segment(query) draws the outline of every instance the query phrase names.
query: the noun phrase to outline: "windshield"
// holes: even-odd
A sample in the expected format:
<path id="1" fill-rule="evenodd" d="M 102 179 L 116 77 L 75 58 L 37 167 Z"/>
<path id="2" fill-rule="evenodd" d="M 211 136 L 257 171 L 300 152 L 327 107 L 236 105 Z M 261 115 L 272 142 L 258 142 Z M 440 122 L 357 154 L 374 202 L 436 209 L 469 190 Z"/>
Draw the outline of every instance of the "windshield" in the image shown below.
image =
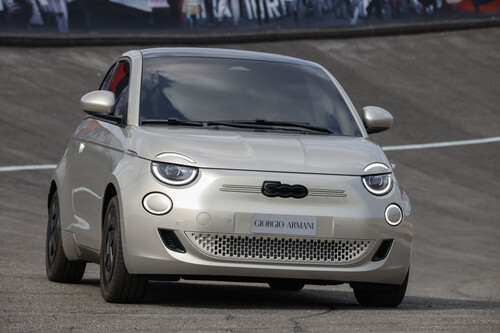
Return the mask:
<path id="1" fill-rule="evenodd" d="M 240 122 L 262 124 L 268 121 L 286 128 L 286 123 L 302 124 L 310 127 L 327 128 L 329 133 L 352 136 L 362 136 L 359 128 L 339 91 L 325 73 L 317 68 L 302 65 L 256 60 L 195 57 L 158 57 L 144 59 L 141 93 L 140 115 L 142 124 L 156 123 L 167 125 L 182 125 L 185 121 L 204 122 L 215 122 L 223 127 L 230 122 Z M 231 129 L 248 130 L 248 126 L 231 127 Z"/>

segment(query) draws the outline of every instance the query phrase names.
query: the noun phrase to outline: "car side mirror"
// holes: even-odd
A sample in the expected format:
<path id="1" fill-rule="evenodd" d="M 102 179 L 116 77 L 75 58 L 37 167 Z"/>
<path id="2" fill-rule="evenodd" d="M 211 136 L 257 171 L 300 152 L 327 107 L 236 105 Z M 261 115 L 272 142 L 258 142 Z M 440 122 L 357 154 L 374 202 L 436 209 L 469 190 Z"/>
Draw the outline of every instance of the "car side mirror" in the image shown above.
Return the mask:
<path id="1" fill-rule="evenodd" d="M 393 118 L 391 114 L 386 110 L 382 108 L 374 106 L 367 106 L 363 108 L 362 119 L 366 130 L 368 134 L 378 133 L 387 130 L 392 126 L 393 122 Z"/>
<path id="2" fill-rule="evenodd" d="M 104 90 L 96 90 L 88 93 L 81 98 L 81 107 L 83 111 L 92 116 L 108 120 L 117 121 L 121 121 L 122 117 L 113 114 L 115 106 L 115 94 L 112 92 Z"/>

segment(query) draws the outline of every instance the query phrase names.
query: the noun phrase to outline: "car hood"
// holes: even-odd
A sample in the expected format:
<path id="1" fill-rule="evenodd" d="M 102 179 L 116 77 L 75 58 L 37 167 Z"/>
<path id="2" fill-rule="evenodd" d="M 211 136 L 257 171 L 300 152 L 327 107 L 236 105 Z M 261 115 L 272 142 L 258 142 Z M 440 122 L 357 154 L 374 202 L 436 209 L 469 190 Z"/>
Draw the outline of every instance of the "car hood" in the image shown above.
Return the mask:
<path id="1" fill-rule="evenodd" d="M 380 147 L 366 138 L 324 135 L 305 135 L 239 131 L 144 126 L 131 129 L 128 144 L 128 150 L 134 152 L 140 157 L 148 160 L 188 165 L 205 168 L 306 173 L 349 175 L 362 175 L 365 167 L 372 163 L 378 162 L 390 165 L 385 155 Z M 181 154 L 185 159 L 175 154 Z"/>

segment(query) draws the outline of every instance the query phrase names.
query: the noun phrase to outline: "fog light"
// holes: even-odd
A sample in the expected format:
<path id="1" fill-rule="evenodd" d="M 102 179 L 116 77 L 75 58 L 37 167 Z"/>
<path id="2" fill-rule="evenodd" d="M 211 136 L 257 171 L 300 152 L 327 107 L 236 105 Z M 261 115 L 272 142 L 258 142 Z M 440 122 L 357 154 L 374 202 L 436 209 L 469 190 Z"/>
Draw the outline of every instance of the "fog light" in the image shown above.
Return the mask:
<path id="1" fill-rule="evenodd" d="M 170 198 L 166 195 L 162 193 L 157 192 L 153 192 L 146 195 L 143 199 L 143 206 L 145 210 L 154 215 L 163 215 L 168 213 L 172 208 L 173 204 Z"/>
<path id="2" fill-rule="evenodd" d="M 385 218 L 388 224 L 395 226 L 399 225 L 402 221 L 403 220 L 403 216 L 401 208 L 397 205 L 395 204 L 391 204 L 386 208 L 385 213 Z"/>

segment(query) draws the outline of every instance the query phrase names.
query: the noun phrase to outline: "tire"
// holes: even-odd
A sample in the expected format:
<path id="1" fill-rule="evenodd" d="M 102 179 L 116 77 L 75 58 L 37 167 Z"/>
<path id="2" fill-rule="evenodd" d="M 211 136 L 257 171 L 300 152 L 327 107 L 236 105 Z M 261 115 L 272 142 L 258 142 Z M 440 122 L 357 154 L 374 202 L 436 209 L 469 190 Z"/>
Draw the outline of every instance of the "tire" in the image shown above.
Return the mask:
<path id="1" fill-rule="evenodd" d="M 303 289 L 305 285 L 305 284 L 298 281 L 288 280 L 277 280 L 279 281 L 274 281 L 268 283 L 271 289 L 279 291 L 292 291 L 297 292 Z"/>
<path id="2" fill-rule="evenodd" d="M 373 307 L 397 307 L 402 301 L 405 295 L 407 287 L 409 275 L 409 270 L 402 285 L 383 285 L 383 287 L 377 287 L 377 285 L 370 286 L 356 287 L 353 288 L 356 299 L 360 305 L 364 306 Z"/>
<path id="3" fill-rule="evenodd" d="M 118 201 L 116 195 L 110 201 L 107 207 L 104 222 L 102 236 L 100 260 L 100 284 L 102 296 L 107 302 L 114 303 L 137 303 L 141 301 L 145 293 L 147 287 L 148 281 L 143 279 L 138 275 L 133 275 L 128 273 L 124 262 L 121 238 L 120 217 Z"/>
<path id="4" fill-rule="evenodd" d="M 46 241 L 45 256 L 46 272 L 48 279 L 55 282 L 72 283 L 77 283 L 82 279 L 86 266 L 86 262 L 80 261 L 69 261 L 66 257 L 63 250 L 62 245 L 60 214 L 58 195 L 55 191 L 51 199 L 48 211 L 48 217 Z"/>

